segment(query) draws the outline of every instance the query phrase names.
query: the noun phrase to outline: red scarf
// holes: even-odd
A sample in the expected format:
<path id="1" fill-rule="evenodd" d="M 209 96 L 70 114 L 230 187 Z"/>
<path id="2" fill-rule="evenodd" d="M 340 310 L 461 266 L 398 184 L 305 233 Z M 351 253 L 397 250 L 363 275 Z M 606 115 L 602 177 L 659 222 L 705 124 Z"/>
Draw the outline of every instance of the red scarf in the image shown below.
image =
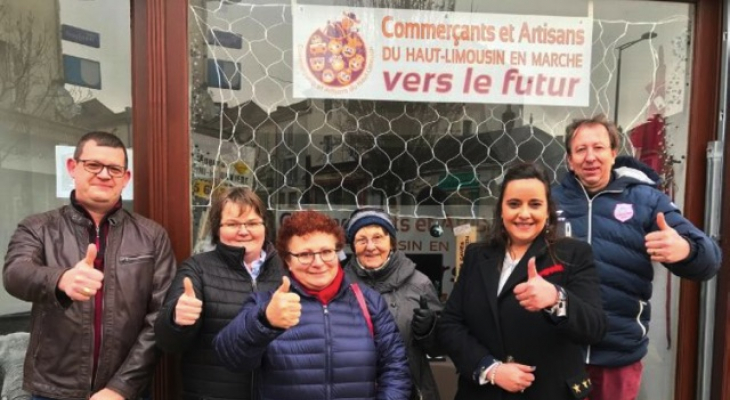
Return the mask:
<path id="1" fill-rule="evenodd" d="M 338 270 L 337 274 L 332 282 L 326 287 L 320 290 L 314 290 L 306 288 L 302 285 L 303 290 L 308 294 L 316 297 L 322 304 L 327 305 L 335 296 L 339 290 L 343 281 L 344 277 L 344 270 L 338 266 Z"/>

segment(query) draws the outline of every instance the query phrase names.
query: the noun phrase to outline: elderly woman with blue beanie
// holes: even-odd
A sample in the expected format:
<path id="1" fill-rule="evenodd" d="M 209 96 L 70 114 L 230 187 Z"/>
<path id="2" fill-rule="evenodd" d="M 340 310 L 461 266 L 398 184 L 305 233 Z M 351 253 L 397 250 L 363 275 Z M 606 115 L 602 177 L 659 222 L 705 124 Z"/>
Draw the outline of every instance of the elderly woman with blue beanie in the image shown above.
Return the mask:
<path id="1" fill-rule="evenodd" d="M 347 240 L 353 252 L 353 256 L 344 268 L 349 280 L 363 283 L 379 292 L 385 299 L 396 322 L 401 335 L 407 346 L 409 365 L 413 381 L 411 399 L 439 400 L 438 390 L 426 355 L 439 355 L 439 347 L 436 341 L 435 325 L 442 306 L 432 282 L 427 276 L 416 269 L 416 265 L 401 251 L 396 248 L 396 229 L 388 214 L 380 208 L 362 208 L 352 213 L 346 226 Z"/>

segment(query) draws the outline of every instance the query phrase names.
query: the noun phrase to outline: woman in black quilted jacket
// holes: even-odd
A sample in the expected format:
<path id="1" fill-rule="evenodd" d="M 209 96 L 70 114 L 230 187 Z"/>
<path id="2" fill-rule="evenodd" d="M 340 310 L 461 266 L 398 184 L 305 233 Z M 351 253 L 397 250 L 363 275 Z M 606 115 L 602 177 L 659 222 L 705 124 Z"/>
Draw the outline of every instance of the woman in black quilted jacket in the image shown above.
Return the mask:
<path id="1" fill-rule="evenodd" d="M 182 354 L 182 400 L 214 399 L 219 400 L 242 400 L 255 399 L 254 372 L 231 372 L 220 363 L 214 352 L 212 341 L 216 334 L 237 315 L 245 301 L 256 291 L 274 289 L 280 284 L 283 273 L 282 263 L 273 245 L 266 240 L 265 206 L 261 200 L 249 187 L 226 188 L 218 193 L 211 207 L 208 220 L 215 249 L 207 252 L 195 255 L 184 261 L 171 285 L 155 326 L 156 344 L 166 352 Z"/>

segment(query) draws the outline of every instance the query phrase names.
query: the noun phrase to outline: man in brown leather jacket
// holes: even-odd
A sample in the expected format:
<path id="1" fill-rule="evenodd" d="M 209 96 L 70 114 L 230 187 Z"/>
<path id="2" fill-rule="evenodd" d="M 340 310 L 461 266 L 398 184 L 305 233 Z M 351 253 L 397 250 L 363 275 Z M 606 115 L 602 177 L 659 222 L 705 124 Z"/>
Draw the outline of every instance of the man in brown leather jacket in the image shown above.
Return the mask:
<path id="1" fill-rule="evenodd" d="M 81 138 L 72 159 L 67 160 L 67 168 L 74 181 L 71 204 L 58 209 L 28 217 L 21 222 L 10 240 L 3 272 L 3 280 L 7 292 L 20 299 L 33 302 L 31 317 L 31 336 L 24 367 L 24 389 L 33 394 L 33 399 L 70 399 L 110 400 L 136 399 L 148 386 L 157 360 L 153 328 L 156 317 L 175 270 L 175 261 L 167 233 L 157 223 L 122 208 L 121 193 L 131 178 L 125 146 L 116 136 L 105 132 L 90 132 Z"/>

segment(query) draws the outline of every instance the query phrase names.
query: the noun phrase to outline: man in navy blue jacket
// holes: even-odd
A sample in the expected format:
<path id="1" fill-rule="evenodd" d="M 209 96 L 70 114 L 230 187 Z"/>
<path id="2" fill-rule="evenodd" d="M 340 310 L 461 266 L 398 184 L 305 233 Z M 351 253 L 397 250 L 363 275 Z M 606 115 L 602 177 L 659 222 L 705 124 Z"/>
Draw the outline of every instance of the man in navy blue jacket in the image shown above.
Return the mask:
<path id="1" fill-rule="evenodd" d="M 590 119 L 577 120 L 567 127 L 565 141 L 567 160 L 570 171 L 553 193 L 565 217 L 570 221 L 573 235 L 592 244 L 601 283 L 603 305 L 609 322 L 608 331 L 602 342 L 588 348 L 586 358 L 594 389 L 590 396 L 592 400 L 636 399 L 640 387 L 642 367 L 641 360 L 647 353 L 648 341 L 647 331 L 650 315 L 650 299 L 652 294 L 653 262 L 660 262 L 675 275 L 692 280 L 708 280 L 717 273 L 721 260 L 720 250 L 714 242 L 682 216 L 679 210 L 670 198 L 656 188 L 659 176 L 647 166 L 630 157 L 617 157 L 619 135 L 615 125 L 601 115 Z"/>

